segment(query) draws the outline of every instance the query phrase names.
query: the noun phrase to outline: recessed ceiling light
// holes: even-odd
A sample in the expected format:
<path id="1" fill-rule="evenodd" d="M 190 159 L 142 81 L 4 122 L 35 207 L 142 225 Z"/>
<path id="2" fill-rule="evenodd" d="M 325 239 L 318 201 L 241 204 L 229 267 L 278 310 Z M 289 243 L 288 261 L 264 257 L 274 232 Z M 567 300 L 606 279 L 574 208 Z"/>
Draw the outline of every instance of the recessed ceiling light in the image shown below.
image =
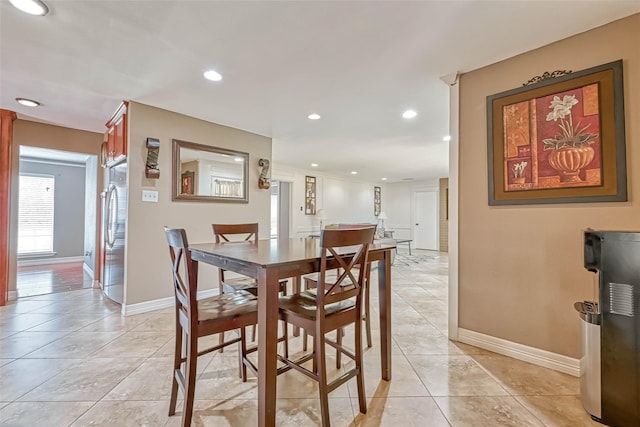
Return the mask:
<path id="1" fill-rule="evenodd" d="M 406 119 L 411 119 L 416 117 L 417 116 L 417 112 L 413 110 L 408 110 L 404 112 L 403 112 L 402 116 Z"/>
<path id="2" fill-rule="evenodd" d="M 28 99 L 22 98 L 16 98 L 16 100 L 19 104 L 30 107 L 36 107 L 40 105 L 40 103 L 36 101 Z"/>
<path id="3" fill-rule="evenodd" d="M 316 163 L 311 163 L 311 167 L 318 167 L 318 164 Z"/>
<path id="4" fill-rule="evenodd" d="M 351 171 L 352 176 L 353 175 L 355 175 L 359 172 L 355 171 Z"/>
<path id="5" fill-rule="evenodd" d="M 214 70 L 208 70 L 203 74 L 206 79 L 213 81 L 220 81 L 223 79 L 222 78 L 221 74 L 220 74 Z"/>
<path id="6" fill-rule="evenodd" d="M 449 135 L 447 135 L 443 137 L 443 141 L 449 141 L 451 140 L 451 136 Z"/>
<path id="7" fill-rule="evenodd" d="M 312 120 L 317 120 L 321 118 L 321 116 L 320 115 L 316 113 L 311 113 L 313 114 L 308 115 L 308 118 Z"/>
<path id="8" fill-rule="evenodd" d="M 383 181 L 386 181 L 387 179 L 388 178 L 384 177 L 380 179 Z"/>
<path id="9" fill-rule="evenodd" d="M 46 4 L 40 0 L 9 0 L 12 5 L 18 9 L 24 12 L 32 15 L 43 16 L 47 14 L 49 10 Z"/>

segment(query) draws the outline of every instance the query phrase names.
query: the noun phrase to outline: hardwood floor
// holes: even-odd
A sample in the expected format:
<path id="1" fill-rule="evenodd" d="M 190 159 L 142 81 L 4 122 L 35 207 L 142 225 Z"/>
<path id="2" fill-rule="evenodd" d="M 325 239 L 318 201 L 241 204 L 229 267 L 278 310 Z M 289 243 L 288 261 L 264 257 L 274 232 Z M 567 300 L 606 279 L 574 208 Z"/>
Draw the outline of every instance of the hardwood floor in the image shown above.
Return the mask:
<path id="1" fill-rule="evenodd" d="M 92 288 L 92 278 L 84 271 L 82 262 L 72 262 L 74 263 L 54 264 L 18 267 L 17 276 L 17 294 L 18 298 L 23 297 L 48 294 L 83 289 Z"/>

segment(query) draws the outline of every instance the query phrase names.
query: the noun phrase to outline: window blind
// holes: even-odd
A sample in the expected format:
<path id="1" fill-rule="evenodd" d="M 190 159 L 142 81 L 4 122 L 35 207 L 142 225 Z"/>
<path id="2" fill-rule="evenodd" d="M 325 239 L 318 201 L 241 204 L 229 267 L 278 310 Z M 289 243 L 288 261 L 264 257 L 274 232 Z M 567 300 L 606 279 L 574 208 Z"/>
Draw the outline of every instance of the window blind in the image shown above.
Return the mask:
<path id="1" fill-rule="evenodd" d="M 18 254 L 53 253 L 54 204 L 55 184 L 55 177 L 50 175 L 20 174 L 19 185 Z"/>

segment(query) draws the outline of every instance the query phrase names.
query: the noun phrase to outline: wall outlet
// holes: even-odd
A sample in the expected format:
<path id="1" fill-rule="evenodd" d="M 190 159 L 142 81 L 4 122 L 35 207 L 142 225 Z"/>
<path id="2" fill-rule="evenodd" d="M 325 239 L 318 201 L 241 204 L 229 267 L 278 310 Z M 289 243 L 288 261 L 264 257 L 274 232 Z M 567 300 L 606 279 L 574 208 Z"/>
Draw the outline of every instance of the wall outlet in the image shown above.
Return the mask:
<path id="1" fill-rule="evenodd" d="M 142 201 L 145 202 L 152 202 L 157 203 L 158 201 L 158 191 L 144 190 L 142 192 Z"/>

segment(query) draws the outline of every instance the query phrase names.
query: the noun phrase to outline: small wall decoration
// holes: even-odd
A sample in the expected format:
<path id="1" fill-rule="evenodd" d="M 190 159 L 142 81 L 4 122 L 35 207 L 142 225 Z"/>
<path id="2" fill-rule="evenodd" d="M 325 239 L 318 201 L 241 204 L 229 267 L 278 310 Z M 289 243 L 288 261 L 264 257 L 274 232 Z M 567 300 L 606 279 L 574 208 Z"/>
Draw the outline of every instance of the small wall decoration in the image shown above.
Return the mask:
<path id="1" fill-rule="evenodd" d="M 181 174 L 181 195 L 195 195 L 194 188 L 194 182 L 195 172 L 190 172 L 188 171 Z"/>
<path id="2" fill-rule="evenodd" d="M 153 138 L 147 138 L 146 143 L 147 150 L 148 150 L 146 162 L 145 173 L 146 178 L 151 178 L 156 179 L 160 177 L 160 171 L 158 167 L 158 159 L 160 143 L 159 139 Z"/>
<path id="3" fill-rule="evenodd" d="M 258 185 L 260 189 L 270 189 L 270 181 L 268 177 L 268 172 L 270 163 L 268 159 L 259 159 L 258 165 L 261 169 L 259 178 Z"/>
<path id="4" fill-rule="evenodd" d="M 375 186 L 374 189 L 374 215 L 377 216 L 380 214 L 381 210 L 381 187 Z"/>
<path id="5" fill-rule="evenodd" d="M 305 176 L 305 215 L 316 215 L 316 177 L 310 176 Z"/>
<path id="6" fill-rule="evenodd" d="M 536 83 L 487 97 L 489 193 L 489 205 L 595 202 L 627 201 L 625 138 L 622 64 L 621 60 L 573 73 L 562 72 L 558 78 L 532 79 Z"/>

